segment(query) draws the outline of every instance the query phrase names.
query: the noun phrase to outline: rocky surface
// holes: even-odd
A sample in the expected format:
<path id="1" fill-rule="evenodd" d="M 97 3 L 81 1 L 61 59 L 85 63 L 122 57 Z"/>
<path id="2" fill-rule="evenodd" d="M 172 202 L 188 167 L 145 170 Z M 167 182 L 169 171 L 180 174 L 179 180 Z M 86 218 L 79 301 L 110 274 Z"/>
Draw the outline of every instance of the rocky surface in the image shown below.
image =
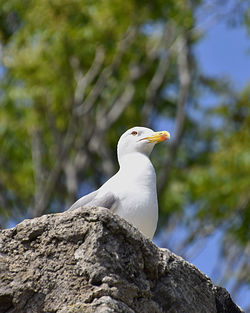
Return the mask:
<path id="1" fill-rule="evenodd" d="M 209 278 L 191 264 L 166 249 L 160 249 L 133 227 L 118 216 L 113 214 L 104 208 L 81 208 L 74 211 L 69 211 L 59 214 L 52 214 L 29 220 L 25 220 L 14 228 L 1 231 L 0 238 L 0 312 L 17 313 L 21 312 L 34 313 L 44 312 L 49 313 L 107 313 L 111 312 L 136 313 L 190 312 L 195 313 L 232 313 L 243 312 L 233 302 L 225 289 L 213 285 Z"/>

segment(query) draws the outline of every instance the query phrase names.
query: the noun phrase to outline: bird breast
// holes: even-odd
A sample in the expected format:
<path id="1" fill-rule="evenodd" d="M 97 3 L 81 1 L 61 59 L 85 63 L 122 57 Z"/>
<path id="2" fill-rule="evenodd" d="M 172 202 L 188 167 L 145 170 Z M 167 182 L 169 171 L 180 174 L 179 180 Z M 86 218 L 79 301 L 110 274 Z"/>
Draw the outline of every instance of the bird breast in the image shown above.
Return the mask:
<path id="1" fill-rule="evenodd" d="M 139 160 L 133 159 L 133 164 L 130 163 L 131 167 L 126 164 L 126 169 L 122 167 L 114 178 L 117 179 L 117 184 L 113 184 L 114 188 L 114 192 L 119 199 L 117 210 L 115 212 L 135 226 L 148 237 L 152 238 L 156 229 L 158 218 L 158 204 L 156 186 L 156 176 L 154 168 L 148 157 L 143 158 L 139 158 Z"/>

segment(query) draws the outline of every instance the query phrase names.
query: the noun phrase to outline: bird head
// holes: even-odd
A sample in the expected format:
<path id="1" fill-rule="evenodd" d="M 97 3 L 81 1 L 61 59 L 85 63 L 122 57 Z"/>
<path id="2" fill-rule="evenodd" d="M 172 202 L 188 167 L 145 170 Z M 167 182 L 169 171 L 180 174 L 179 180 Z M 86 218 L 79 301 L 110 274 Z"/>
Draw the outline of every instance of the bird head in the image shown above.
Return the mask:
<path id="1" fill-rule="evenodd" d="M 144 127 L 133 127 L 125 132 L 120 138 L 118 144 L 117 151 L 118 149 L 118 159 L 127 154 L 132 153 L 138 152 L 149 156 L 153 149 L 156 143 L 162 142 L 166 140 L 170 139 L 170 133 L 166 131 L 155 132 L 151 129 Z"/>

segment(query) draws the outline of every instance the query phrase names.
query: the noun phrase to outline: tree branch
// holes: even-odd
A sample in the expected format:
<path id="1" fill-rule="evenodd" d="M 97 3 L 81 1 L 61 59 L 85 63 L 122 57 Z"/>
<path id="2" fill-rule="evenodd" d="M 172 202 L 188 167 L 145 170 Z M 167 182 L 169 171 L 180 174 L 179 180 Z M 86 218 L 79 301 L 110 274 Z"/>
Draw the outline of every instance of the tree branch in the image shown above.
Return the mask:
<path id="1" fill-rule="evenodd" d="M 162 47 L 159 60 L 158 65 L 146 91 L 146 97 L 145 102 L 142 109 L 142 120 L 144 124 L 148 124 L 149 120 L 148 120 L 152 112 L 153 108 L 155 104 L 155 100 L 157 93 L 159 89 L 163 83 L 168 68 L 169 62 L 169 56 L 174 47 L 175 41 L 173 38 L 174 32 L 173 34 L 172 26 L 168 23 L 165 27 L 161 40 L 162 40 Z"/>
<path id="2" fill-rule="evenodd" d="M 169 156 L 166 161 L 163 165 L 164 171 L 162 171 L 158 177 L 158 189 L 160 193 L 162 191 L 168 179 L 181 139 L 183 133 L 185 120 L 186 116 L 186 108 L 191 80 L 191 73 L 189 63 L 189 51 L 187 35 L 183 33 L 178 38 L 176 43 L 177 45 L 177 59 L 178 65 L 179 87 L 179 93 L 178 97 L 176 118 L 175 125 L 175 137 L 171 142 L 169 146 Z"/>
<path id="3" fill-rule="evenodd" d="M 104 68 L 99 77 L 96 83 L 90 92 L 88 96 L 81 104 L 77 109 L 77 113 L 79 116 L 84 115 L 86 115 L 91 109 L 92 108 L 103 89 L 106 84 L 107 81 L 113 73 L 115 69 L 119 66 L 122 59 L 122 57 L 125 52 L 129 47 L 137 31 L 135 27 L 130 27 L 123 38 L 122 38 L 118 44 L 117 52 L 115 55 L 111 64 L 105 68 Z"/>
<path id="4" fill-rule="evenodd" d="M 74 107 L 76 108 L 81 105 L 85 93 L 86 87 L 90 85 L 96 77 L 100 71 L 105 57 L 104 47 L 100 46 L 98 48 L 97 46 L 95 57 L 93 62 L 90 68 L 84 76 L 83 72 L 80 69 L 79 62 L 76 58 L 72 58 L 71 60 L 71 64 L 73 68 L 75 75 L 75 79 L 77 83 L 74 94 L 74 103 L 75 103 Z"/>

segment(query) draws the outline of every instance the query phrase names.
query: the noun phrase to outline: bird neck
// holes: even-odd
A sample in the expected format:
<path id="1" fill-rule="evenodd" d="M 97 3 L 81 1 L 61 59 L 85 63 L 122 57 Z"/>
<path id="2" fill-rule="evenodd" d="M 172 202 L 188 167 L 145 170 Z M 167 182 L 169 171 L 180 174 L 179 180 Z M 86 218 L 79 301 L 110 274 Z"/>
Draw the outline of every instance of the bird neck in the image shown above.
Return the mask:
<path id="1" fill-rule="evenodd" d="M 144 154 L 137 152 L 126 154 L 119 158 L 120 172 L 122 174 L 132 178 L 135 177 L 139 179 L 144 179 L 148 177 L 151 179 L 155 179 L 155 173 L 154 168 L 148 156 Z"/>

